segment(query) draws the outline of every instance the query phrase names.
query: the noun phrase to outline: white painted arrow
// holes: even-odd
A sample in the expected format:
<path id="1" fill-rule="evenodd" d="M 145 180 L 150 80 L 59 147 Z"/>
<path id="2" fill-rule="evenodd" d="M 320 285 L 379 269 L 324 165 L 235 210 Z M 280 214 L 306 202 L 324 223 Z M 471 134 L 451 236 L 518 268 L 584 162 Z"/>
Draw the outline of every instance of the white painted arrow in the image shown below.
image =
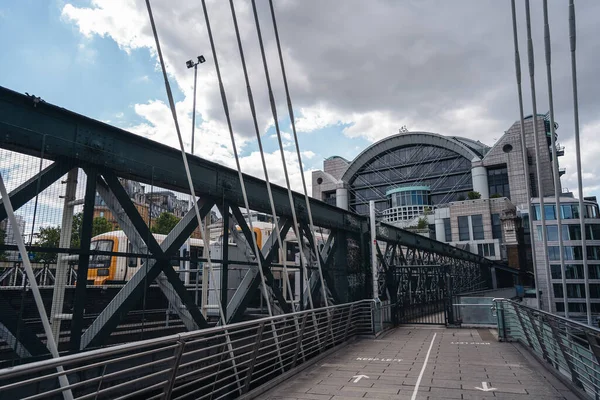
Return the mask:
<path id="1" fill-rule="evenodd" d="M 482 382 L 482 387 L 476 387 L 474 388 L 485 392 L 497 390 L 497 388 L 489 387 L 487 382 Z"/>
<path id="2" fill-rule="evenodd" d="M 358 376 L 353 376 L 353 378 L 357 378 L 352 382 L 356 383 L 359 382 L 362 378 L 366 378 L 368 379 L 369 377 L 365 375 L 356 375 Z"/>

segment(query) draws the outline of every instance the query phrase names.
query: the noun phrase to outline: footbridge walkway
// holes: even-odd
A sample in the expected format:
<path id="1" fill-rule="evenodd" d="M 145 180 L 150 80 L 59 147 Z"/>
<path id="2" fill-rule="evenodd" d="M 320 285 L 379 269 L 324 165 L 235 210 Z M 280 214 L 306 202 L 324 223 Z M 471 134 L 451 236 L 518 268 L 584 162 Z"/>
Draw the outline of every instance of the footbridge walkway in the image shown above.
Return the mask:
<path id="1" fill-rule="evenodd" d="M 481 303 L 477 306 L 492 314 L 497 324 L 491 328 L 487 320 L 478 328 L 464 328 L 420 325 L 392 327 L 388 319 L 389 312 L 385 304 L 368 300 L 239 323 L 155 339 L 119 345 L 0 370 L 0 398 L 46 399 L 50 398 L 109 399 L 141 398 L 148 399 L 215 399 L 238 398 L 287 399 L 338 399 L 347 398 L 412 399 L 441 398 L 466 399 L 498 398 L 511 399 L 553 399 L 598 398 L 600 371 L 598 360 L 600 331 L 508 300 L 490 298 L 488 304 Z"/>

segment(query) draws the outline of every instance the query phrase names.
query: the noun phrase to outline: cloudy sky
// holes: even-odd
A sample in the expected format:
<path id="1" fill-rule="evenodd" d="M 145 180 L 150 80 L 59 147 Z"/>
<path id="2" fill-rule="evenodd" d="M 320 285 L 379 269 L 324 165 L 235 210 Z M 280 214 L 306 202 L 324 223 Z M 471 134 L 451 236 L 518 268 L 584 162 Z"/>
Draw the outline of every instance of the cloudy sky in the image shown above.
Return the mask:
<path id="1" fill-rule="evenodd" d="M 306 173 L 322 166 L 323 159 L 336 154 L 351 159 L 371 143 L 398 132 L 399 127 L 468 137 L 492 145 L 518 117 L 510 7 L 509 0 L 404 0 L 275 0 L 275 6 Z M 80 0 L 13 0 L 0 3 L 0 85 L 19 91 L 33 93 L 47 101 L 176 147 L 177 139 L 169 110 L 144 0 Z M 202 53 L 208 62 L 199 66 L 197 104 L 196 155 L 233 167 L 231 147 L 200 0 L 152 0 L 153 11 L 177 104 L 177 111 L 188 148 L 190 141 L 193 88 L 193 72 L 185 67 L 185 61 Z M 577 0 L 579 96 L 585 195 L 600 194 L 599 167 L 595 160 L 600 151 L 597 133 L 600 129 L 600 81 L 596 75 L 600 59 L 597 22 L 600 6 L 598 0 Z M 263 177 L 228 1 L 214 0 L 207 3 L 244 172 Z M 566 146 L 566 155 L 559 160 L 568 173 L 563 177 L 563 186 L 576 191 L 576 179 L 567 2 L 550 0 L 555 105 L 560 143 Z M 283 185 L 283 176 L 250 1 L 235 1 L 262 136 L 272 179 Z M 300 174 L 289 134 L 290 126 L 267 0 L 256 0 L 293 185 L 300 190 Z M 548 111 L 544 56 L 541 0 L 532 0 L 539 113 Z M 531 100 L 526 65 L 524 2 L 517 0 L 521 53 L 524 71 L 525 114 L 531 113 Z"/>

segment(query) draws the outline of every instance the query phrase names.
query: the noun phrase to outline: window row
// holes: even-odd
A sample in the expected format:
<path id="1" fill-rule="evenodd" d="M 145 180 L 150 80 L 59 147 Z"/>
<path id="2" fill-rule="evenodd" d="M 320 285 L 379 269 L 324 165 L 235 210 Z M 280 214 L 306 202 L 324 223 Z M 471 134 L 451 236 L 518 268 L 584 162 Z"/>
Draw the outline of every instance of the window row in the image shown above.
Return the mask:
<path id="1" fill-rule="evenodd" d="M 381 154 L 380 154 L 369 163 L 369 166 L 377 168 L 386 167 L 392 165 L 413 164 L 422 161 L 435 160 L 441 158 L 457 156 L 457 154 L 452 151 L 440 147 L 419 145 L 417 146 L 405 147 Z"/>
<path id="2" fill-rule="evenodd" d="M 470 216 L 473 235 L 472 240 L 483 240 L 484 238 L 483 220 L 481 214 L 480 214 Z M 471 240 L 471 237 L 469 227 L 469 216 L 459 216 L 458 218 L 459 241 L 467 241 Z"/>
<path id="3" fill-rule="evenodd" d="M 580 218 L 579 208 L 579 204 L 563 204 L 560 206 L 561 210 L 561 219 L 576 219 Z M 557 215 L 556 210 L 555 204 L 545 204 L 544 206 L 545 216 L 546 220 L 556 220 Z M 597 205 L 584 205 L 585 211 L 584 218 L 599 218 L 599 213 Z M 539 204 L 534 205 L 535 213 L 535 220 L 541 220 L 541 209 Z"/>
<path id="4" fill-rule="evenodd" d="M 478 244 L 478 255 L 485 257 L 495 257 L 495 247 L 494 243 L 485 243 L 481 244 L 482 243 Z"/>
<path id="5" fill-rule="evenodd" d="M 562 240 L 581 240 L 581 230 L 579 224 L 564 224 L 562 227 Z M 586 234 L 586 240 L 600 240 L 600 224 L 585 224 Z M 546 229 L 547 241 L 558 241 L 558 225 L 547 225 Z M 537 232 L 538 240 L 542 240 L 542 227 L 537 225 Z"/>
<path id="6" fill-rule="evenodd" d="M 563 246 L 564 252 L 564 260 L 583 260 L 583 250 L 582 246 Z M 600 260 L 600 246 L 586 246 L 588 260 Z M 560 260 L 560 253 L 559 246 L 548 246 L 548 259 L 551 261 L 555 261 Z"/>
<path id="7" fill-rule="evenodd" d="M 427 205 L 431 204 L 430 199 L 429 191 L 425 190 L 413 190 L 415 191 L 410 191 L 394 193 L 391 194 L 391 207 L 407 206 L 416 205 Z"/>
<path id="8" fill-rule="evenodd" d="M 585 284 L 581 283 L 566 283 L 567 291 L 567 298 L 586 298 L 585 288 Z M 600 284 L 591 283 L 589 285 L 590 297 L 595 299 L 600 298 Z M 553 283 L 553 289 L 555 298 L 563 298 L 563 288 L 562 284 L 558 283 Z"/>
<path id="9" fill-rule="evenodd" d="M 568 303 L 569 312 L 576 313 L 583 313 L 587 312 L 587 308 L 585 303 Z M 591 303 L 591 312 L 600 312 L 600 303 Z M 564 302 L 555 302 L 556 306 L 557 312 L 564 312 Z"/>
<path id="10" fill-rule="evenodd" d="M 565 275 L 566 279 L 584 279 L 584 272 L 582 264 L 565 264 Z M 600 279 L 600 264 L 593 264 L 588 266 L 588 279 Z M 561 267 L 560 264 L 551 264 L 551 273 L 552 279 L 562 279 Z"/>

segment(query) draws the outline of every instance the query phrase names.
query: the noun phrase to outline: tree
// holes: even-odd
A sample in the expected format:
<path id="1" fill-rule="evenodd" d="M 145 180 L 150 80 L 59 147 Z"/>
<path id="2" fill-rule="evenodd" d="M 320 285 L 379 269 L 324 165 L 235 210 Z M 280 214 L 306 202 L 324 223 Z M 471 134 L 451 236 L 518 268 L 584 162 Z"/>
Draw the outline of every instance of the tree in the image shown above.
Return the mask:
<path id="1" fill-rule="evenodd" d="M 93 219 L 92 236 L 93 237 L 99 235 L 103 233 L 109 232 L 113 230 L 113 226 L 112 225 L 106 218 L 102 217 L 97 217 Z"/>
<path id="2" fill-rule="evenodd" d="M 417 229 L 424 229 L 428 228 L 428 222 L 426 218 L 419 218 L 417 225 Z"/>
<path id="3" fill-rule="evenodd" d="M 159 215 L 159 217 L 155 220 L 151 230 L 153 233 L 162 234 L 168 234 L 176 225 L 181 219 L 172 214 L 167 212 L 164 212 Z"/>
<path id="4" fill-rule="evenodd" d="M 60 234 L 60 227 L 44 227 L 39 230 L 37 246 L 41 247 L 56 248 L 59 246 Z M 57 253 L 36 253 L 34 260 L 38 262 L 43 261 L 52 263 L 56 262 L 57 257 Z"/>
<path id="5" fill-rule="evenodd" d="M 470 200 L 480 199 L 481 198 L 481 194 L 479 192 L 475 191 L 469 191 L 467 195 Z"/>
<path id="6" fill-rule="evenodd" d="M 497 193 L 494 194 L 493 194 L 489 197 L 492 198 L 500 198 L 503 196 Z"/>
<path id="7" fill-rule="evenodd" d="M 48 227 L 40 228 L 37 245 L 38 247 L 59 248 L 61 229 L 58 225 L 54 227 Z M 70 247 L 74 249 L 80 248 L 81 240 L 81 232 L 83 213 L 76 213 L 73 217 Z M 98 217 L 93 219 L 92 232 L 92 237 L 112 230 L 113 228 L 109 221 L 102 217 Z M 37 253 L 34 259 L 38 262 L 42 260 L 52 263 L 56 262 L 57 258 L 57 253 Z"/>

